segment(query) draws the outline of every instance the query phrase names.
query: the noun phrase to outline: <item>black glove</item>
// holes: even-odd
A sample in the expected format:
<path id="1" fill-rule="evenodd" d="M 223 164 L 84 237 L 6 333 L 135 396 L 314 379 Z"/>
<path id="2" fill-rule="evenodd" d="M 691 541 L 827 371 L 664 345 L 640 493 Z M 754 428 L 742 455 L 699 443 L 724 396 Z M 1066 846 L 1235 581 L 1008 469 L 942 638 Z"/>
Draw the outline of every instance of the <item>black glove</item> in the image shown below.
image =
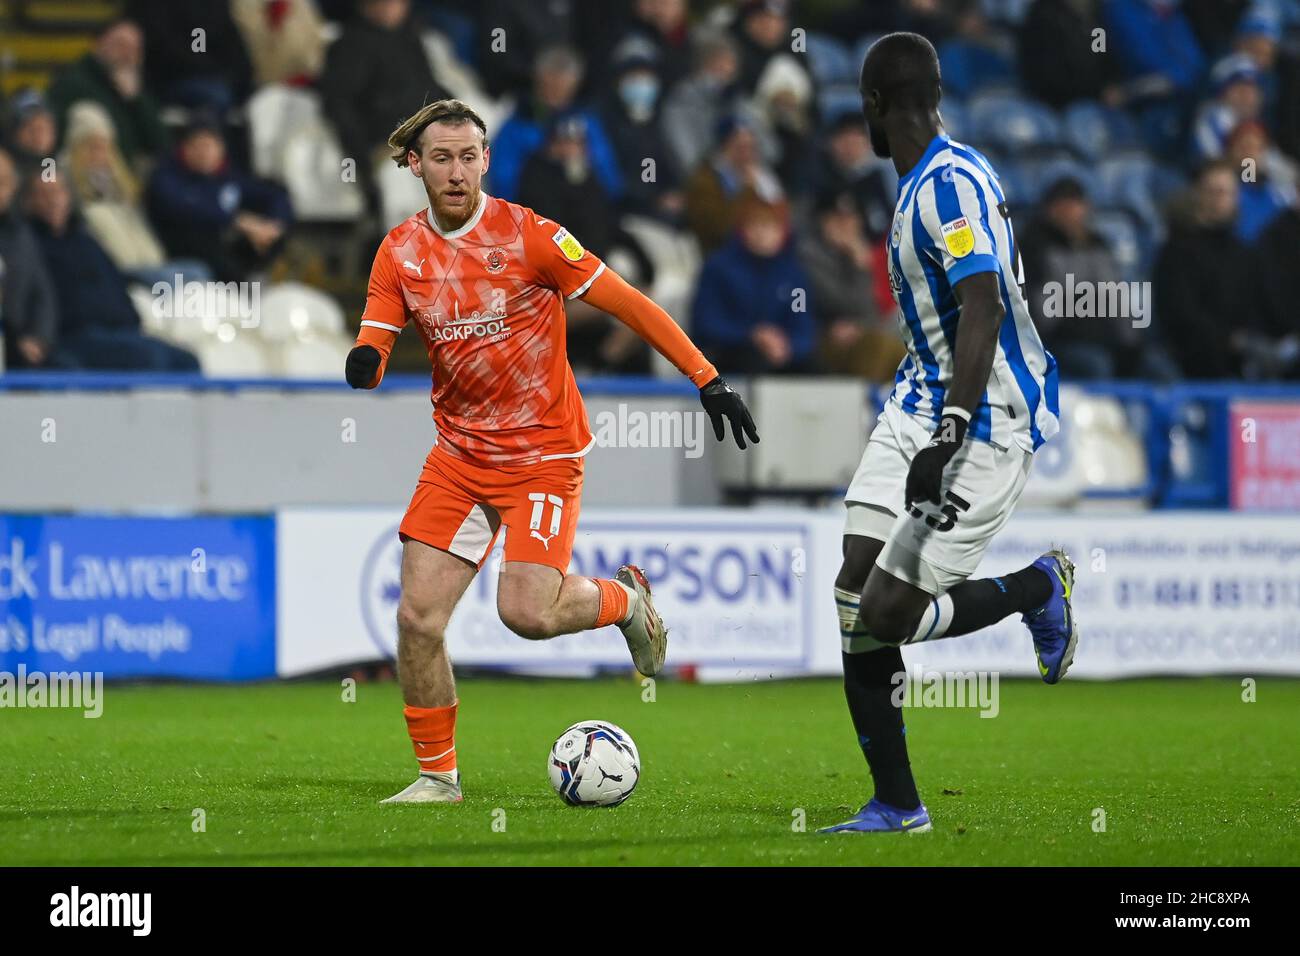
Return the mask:
<path id="1" fill-rule="evenodd" d="M 968 422 L 959 415 L 945 414 L 929 444 L 916 453 L 910 465 L 905 487 L 905 504 L 910 507 L 913 502 L 924 501 L 941 504 L 941 488 L 944 469 L 960 448 L 965 438 Z"/>
<path id="2" fill-rule="evenodd" d="M 759 438 L 752 416 L 738 393 L 733 390 L 719 375 L 700 389 L 701 402 L 712 423 L 716 438 L 721 442 L 725 439 L 726 429 L 723 421 L 724 417 L 731 422 L 733 435 L 739 448 L 746 449 L 745 436 L 757 445 Z"/>
<path id="3" fill-rule="evenodd" d="M 371 345 L 361 345 L 352 349 L 347 356 L 345 367 L 345 377 L 348 384 L 354 388 L 368 388 L 374 380 L 381 361 L 380 353 Z"/>

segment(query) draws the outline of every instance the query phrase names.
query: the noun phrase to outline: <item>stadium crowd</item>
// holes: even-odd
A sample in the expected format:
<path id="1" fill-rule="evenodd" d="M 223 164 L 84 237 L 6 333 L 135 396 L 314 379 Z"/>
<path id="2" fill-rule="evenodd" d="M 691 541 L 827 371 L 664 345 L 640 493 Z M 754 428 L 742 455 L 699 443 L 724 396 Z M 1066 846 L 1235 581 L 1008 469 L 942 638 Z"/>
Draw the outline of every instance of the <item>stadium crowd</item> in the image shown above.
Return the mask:
<path id="1" fill-rule="evenodd" d="M 486 190 L 557 221 L 667 307 L 724 372 L 830 372 L 888 381 L 901 356 L 886 261 L 897 177 L 889 161 L 874 155 L 859 113 L 857 74 L 866 46 L 885 31 L 916 29 L 939 47 L 945 90 L 941 111 L 951 136 L 985 151 L 1001 175 L 1025 265 L 1024 285 L 1041 332 L 1067 378 L 1300 378 L 1300 325 L 1289 283 L 1300 271 L 1300 0 L 755 0 L 688 3 L 684 0 L 484 0 L 474 5 L 430 0 L 124 0 L 81 57 L 54 72 L 47 87 L 11 89 L 0 109 L 0 305 L 7 368 L 196 369 L 191 352 L 144 329 L 129 288 L 184 279 L 222 282 L 283 277 L 287 248 L 323 240 L 333 219 L 353 224 L 361 284 L 379 235 L 420 206 L 418 183 L 383 159 L 388 132 L 426 101 L 456 95 L 489 117 L 491 164 Z M 570 359 L 580 372 L 648 372 L 652 367 L 645 343 L 610 318 L 575 301 L 570 308 Z M 274 95 L 315 112 L 339 164 L 304 162 L 289 146 L 292 124 L 257 120 Z M 1106 314 L 1106 290 L 1123 281 L 1120 314 Z M 352 192 L 332 210 L 317 201 L 342 187 Z"/>

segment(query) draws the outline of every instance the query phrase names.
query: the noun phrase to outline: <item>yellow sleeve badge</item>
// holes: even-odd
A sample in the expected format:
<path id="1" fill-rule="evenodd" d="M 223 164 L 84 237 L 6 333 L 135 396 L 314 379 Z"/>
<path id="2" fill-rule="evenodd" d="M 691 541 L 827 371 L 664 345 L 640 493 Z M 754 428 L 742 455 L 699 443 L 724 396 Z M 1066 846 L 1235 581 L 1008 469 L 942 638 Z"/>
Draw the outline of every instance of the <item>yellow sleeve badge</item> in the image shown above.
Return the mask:
<path id="1" fill-rule="evenodd" d="M 963 217 L 941 225 L 941 232 L 946 247 L 950 255 L 954 258 L 960 259 L 971 253 L 975 245 L 975 239 L 973 230 L 967 218 Z"/>
<path id="2" fill-rule="evenodd" d="M 576 238 L 562 227 L 553 235 L 552 240 L 561 250 L 567 259 L 575 262 L 581 260 L 585 253 L 584 248 Z"/>

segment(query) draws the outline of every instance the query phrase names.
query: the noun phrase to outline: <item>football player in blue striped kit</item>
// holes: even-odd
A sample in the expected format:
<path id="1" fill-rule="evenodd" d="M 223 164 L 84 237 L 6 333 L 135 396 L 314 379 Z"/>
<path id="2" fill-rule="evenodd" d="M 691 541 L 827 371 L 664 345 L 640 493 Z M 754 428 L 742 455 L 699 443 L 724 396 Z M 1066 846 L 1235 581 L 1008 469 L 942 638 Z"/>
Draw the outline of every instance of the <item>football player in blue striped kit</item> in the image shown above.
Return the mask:
<path id="1" fill-rule="evenodd" d="M 898 32 L 879 39 L 866 54 L 860 82 L 863 110 L 875 152 L 892 159 L 901 179 L 888 250 L 888 269 L 907 352 L 848 491 L 842 566 L 836 582 L 847 704 L 875 785 L 874 796 L 853 819 L 821 832 L 923 832 L 931 827 L 928 813 L 918 794 L 908 760 L 902 710 L 893 703 L 894 675 L 904 671 L 900 646 L 971 633 L 1018 612 L 1029 626 L 1042 680 L 1056 684 L 1071 665 L 1078 633 L 1070 603 L 1074 567 L 1062 550 L 1049 551 L 1028 567 L 1000 578 L 969 580 L 992 537 L 1005 525 L 1024 487 L 1035 451 L 1058 430 L 1057 370 L 1032 323 L 1022 288 L 1023 274 L 1005 199 L 991 165 L 976 150 L 948 139 L 939 114 L 940 77 L 937 53 L 924 36 Z"/>

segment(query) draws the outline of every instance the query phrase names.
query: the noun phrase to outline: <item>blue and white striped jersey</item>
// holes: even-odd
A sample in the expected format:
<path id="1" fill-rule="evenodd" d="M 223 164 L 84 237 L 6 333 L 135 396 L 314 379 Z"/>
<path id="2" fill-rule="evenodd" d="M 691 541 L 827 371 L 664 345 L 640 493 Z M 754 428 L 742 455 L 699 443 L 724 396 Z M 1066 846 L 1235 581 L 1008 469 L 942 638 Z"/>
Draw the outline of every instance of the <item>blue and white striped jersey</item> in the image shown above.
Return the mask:
<path id="1" fill-rule="evenodd" d="M 1005 448 L 1013 442 L 1032 452 L 1059 430 L 1057 363 L 1043 345 L 1032 322 L 1022 287 L 1023 271 L 998 178 L 985 156 L 941 133 L 930 144 L 917 165 L 901 179 L 888 252 L 890 286 L 899 305 L 900 330 L 908 351 L 898 370 L 891 399 L 909 413 L 935 424 L 941 420 L 946 391 L 953 377 L 960 308 L 952 288 L 966 276 L 985 271 L 997 273 L 1005 312 L 990 377 L 978 408 L 973 409 L 967 436 Z"/>

